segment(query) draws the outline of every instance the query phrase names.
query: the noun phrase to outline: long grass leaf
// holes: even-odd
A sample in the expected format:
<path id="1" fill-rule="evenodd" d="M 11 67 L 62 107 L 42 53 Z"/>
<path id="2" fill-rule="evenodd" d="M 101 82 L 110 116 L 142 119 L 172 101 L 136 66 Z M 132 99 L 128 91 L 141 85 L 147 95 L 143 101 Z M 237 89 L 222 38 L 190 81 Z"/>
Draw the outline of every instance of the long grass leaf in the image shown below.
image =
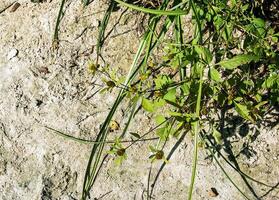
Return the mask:
<path id="1" fill-rule="evenodd" d="M 94 144 L 92 150 L 88 163 L 85 175 L 84 182 L 83 192 L 82 196 L 82 200 L 84 200 L 88 197 L 89 193 L 89 192 L 96 177 L 97 166 L 99 165 L 100 158 L 102 154 L 104 146 L 104 143 L 105 139 L 106 140 L 108 132 L 108 126 L 117 108 L 125 96 L 125 90 L 121 89 L 116 100 L 115 101 L 112 108 L 109 113 L 97 137 L 97 141 L 102 141 L 103 143 L 99 144 Z M 131 66 L 124 84 L 126 87 L 131 82 L 136 75 L 138 71 L 141 67 L 144 62 L 144 59 L 138 66 L 138 62 L 147 42 L 147 38 L 150 33 L 149 34 L 149 29 L 145 34 L 140 44 L 137 52 L 134 58 L 133 62 Z M 148 52 L 152 52 L 151 51 L 156 45 L 158 41 L 159 40 L 156 40 L 151 47 Z M 167 27 L 169 27 L 172 21 L 168 19 L 167 23 Z M 160 36 L 163 36 L 164 34 L 167 30 L 164 30 L 160 32 Z M 154 31 L 156 26 L 152 26 L 154 27 Z M 94 162 L 93 164 L 93 160 L 94 158 Z"/>
<path id="2" fill-rule="evenodd" d="M 82 196 L 82 200 L 84 200 L 88 197 L 89 193 L 90 190 L 92 186 L 92 182 L 95 178 L 97 167 L 104 148 L 104 143 L 99 144 L 94 144 L 92 150 L 88 163 L 84 180 L 83 192 Z M 106 140 L 108 132 L 108 127 L 111 120 L 117 108 L 123 99 L 124 97 L 124 91 L 125 90 L 121 89 L 106 119 L 103 124 L 99 133 L 97 137 L 97 141 L 101 141 L 103 142 Z M 143 50 L 145 46 L 146 38 L 143 38 L 143 39 L 140 44 L 129 72 L 125 81 L 125 85 L 127 85 L 130 83 L 131 79 L 132 72 L 135 70 L 137 63 Z M 93 162 L 93 158 L 95 158 L 94 164 Z"/>
<path id="3" fill-rule="evenodd" d="M 194 145 L 193 160 L 192 173 L 191 177 L 191 181 L 188 194 L 188 200 L 191 200 L 192 198 L 193 189 L 196 175 L 197 168 L 198 152 L 198 135 L 200 130 L 199 129 L 199 121 L 200 109 L 202 92 L 203 80 L 203 70 L 201 70 L 200 75 L 199 86 L 197 98 L 196 105 L 196 120 L 193 125 L 194 135 Z"/>
<path id="4" fill-rule="evenodd" d="M 209 145 L 209 147 L 214 149 L 218 154 L 219 155 L 222 157 L 227 164 L 240 174 L 244 176 L 248 179 L 250 179 L 250 180 L 255 182 L 261 185 L 263 185 L 267 187 L 274 187 L 270 185 L 257 180 L 250 176 L 238 169 L 232 164 L 231 163 L 226 157 L 225 159 L 225 156 L 215 147 L 211 141 L 207 138 L 206 140 L 212 145 Z"/>
<path id="5" fill-rule="evenodd" d="M 193 0 L 190 0 L 190 5 L 193 11 L 197 24 L 197 30 L 195 31 L 196 37 L 196 39 L 197 37 L 200 44 L 202 43 L 202 31 L 200 18 L 198 13 L 197 10 L 195 3 L 194 4 Z"/>
<path id="6" fill-rule="evenodd" d="M 213 152 L 210 148 L 208 148 L 212 156 L 213 157 L 217 164 L 228 179 L 234 186 L 243 196 L 244 197 L 248 200 L 252 200 L 237 186 L 237 185 L 231 178 L 225 170 L 219 161 L 216 157 Z M 208 146 L 208 143 L 207 144 Z"/>
<path id="7" fill-rule="evenodd" d="M 181 16 L 176 16 L 175 21 L 175 40 L 178 45 L 179 45 L 179 46 L 180 51 L 183 44 L 183 31 L 181 25 L 182 27 L 181 22 Z M 186 70 L 183 66 L 182 68 L 182 57 L 179 57 L 179 66 L 180 80 L 184 80 L 186 74 Z"/>
<path id="8" fill-rule="evenodd" d="M 61 22 L 63 15 L 63 11 L 66 0 L 62 0 L 61 3 L 58 14 L 55 27 L 54 35 L 53 39 L 54 41 L 52 42 L 57 43 L 59 39 L 59 26 Z"/>
<path id="9" fill-rule="evenodd" d="M 49 130 L 53 131 L 56 134 L 66 139 L 67 139 L 78 142 L 84 144 L 99 144 L 103 142 L 99 142 L 92 140 L 88 140 L 80 138 L 75 137 L 68 134 L 64 133 L 63 132 L 52 128 L 47 126 L 43 126 Z M 153 138 L 140 139 L 140 138 L 135 141 L 136 140 L 122 140 L 119 142 L 124 143 L 132 143 L 144 141 L 155 140 L 159 138 L 157 137 L 151 137 Z M 104 143 L 108 144 L 112 144 L 116 142 L 114 141 L 105 141 Z M 124 128 L 127 130 L 126 128 L 127 126 Z M 127 131 L 122 131 L 125 132 Z"/>
<path id="10" fill-rule="evenodd" d="M 99 28 L 98 39 L 97 37 L 96 52 L 97 56 L 96 61 L 96 66 L 98 66 L 98 62 L 102 46 L 104 41 L 105 36 L 105 31 L 107 27 L 111 14 L 114 9 L 116 5 L 117 4 L 113 1 L 111 1 L 109 6 L 107 10 L 106 11 Z"/>

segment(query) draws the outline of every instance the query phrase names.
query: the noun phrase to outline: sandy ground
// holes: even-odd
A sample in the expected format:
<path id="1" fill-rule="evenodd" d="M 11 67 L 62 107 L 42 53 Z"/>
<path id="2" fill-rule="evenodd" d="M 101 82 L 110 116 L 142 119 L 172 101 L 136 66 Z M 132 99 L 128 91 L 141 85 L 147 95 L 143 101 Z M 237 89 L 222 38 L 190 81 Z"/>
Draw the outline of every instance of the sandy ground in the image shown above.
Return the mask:
<path id="1" fill-rule="evenodd" d="M 56 199 L 67 200 L 80 199 L 84 175 L 87 162 L 91 149 L 91 145 L 74 142 L 59 136 L 45 129 L 44 125 L 63 131 L 74 136 L 93 140 L 98 132 L 99 128 L 115 98 L 117 92 L 93 95 L 98 88 L 92 83 L 97 82 L 101 83 L 100 78 L 91 76 L 87 69 L 87 63 L 95 58 L 95 48 L 99 23 L 108 5 L 102 1 L 95 1 L 88 7 L 84 9 L 79 1 L 68 1 L 65 16 L 61 25 L 60 38 L 60 48 L 56 51 L 51 51 L 52 39 L 60 1 L 56 0 L 39 3 L 32 3 L 28 0 L 19 0 L 20 5 L 18 9 L 11 13 L 11 7 L 0 14 L 0 154 L 0 200 L 52 200 Z M 140 199 L 146 199 L 146 193 L 150 166 L 148 147 L 152 142 L 145 142 L 136 145 L 128 151 L 128 160 L 124 162 L 122 166 L 116 166 L 113 161 L 113 157 L 109 158 L 99 176 L 96 183 L 91 192 L 91 199 L 125 200 Z M 234 131 L 233 138 L 240 141 L 233 144 L 233 150 L 236 155 L 243 150 L 238 157 L 240 167 L 246 173 L 257 179 L 276 187 L 279 181 L 279 146 L 278 125 L 273 127 L 269 125 L 261 129 L 253 143 L 246 150 L 243 135 L 239 134 L 241 127 L 230 127 Z M 142 30 L 139 22 L 142 16 L 128 11 L 121 15 L 123 8 L 114 13 L 109 27 L 112 31 L 105 44 L 102 54 L 106 62 L 120 74 L 125 74 L 136 50 Z M 191 136 L 188 134 L 174 153 L 169 164 L 164 168 L 155 185 L 153 194 L 155 200 L 186 200 L 191 175 L 192 145 Z M 198 171 L 193 200 L 238 200 L 245 199 L 229 181 L 216 164 L 208 159 L 205 151 L 201 149 Z M 273 200 L 279 200 L 279 189 L 259 185 L 250 181 L 251 185 L 259 197 L 258 199 Z M 145 132 L 151 126 L 148 116 L 141 112 L 129 128 L 134 131 Z M 242 190 L 252 199 L 256 199 L 238 174 L 222 161 L 221 162 L 227 171 Z M 157 172 L 162 163 L 157 162 L 152 165 L 151 182 L 153 182 Z M 0 1 L 0 11 L 13 1 L 4 0 Z M 126 117 L 120 109 L 115 118 L 120 122 Z M 166 150 L 170 151 L 176 141 L 172 139 Z M 211 188 L 215 188 L 219 195 L 214 195 Z"/>

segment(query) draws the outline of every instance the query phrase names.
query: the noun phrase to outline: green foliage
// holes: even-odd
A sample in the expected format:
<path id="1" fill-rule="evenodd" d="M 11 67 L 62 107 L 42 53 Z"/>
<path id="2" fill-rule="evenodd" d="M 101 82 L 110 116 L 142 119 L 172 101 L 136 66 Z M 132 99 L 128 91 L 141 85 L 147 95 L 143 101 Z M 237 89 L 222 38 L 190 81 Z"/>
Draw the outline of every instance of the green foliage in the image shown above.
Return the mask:
<path id="1" fill-rule="evenodd" d="M 236 110 L 239 114 L 241 116 L 245 119 L 250 121 L 253 122 L 254 122 L 254 121 L 251 116 L 250 113 L 250 112 L 247 107 L 248 106 L 244 105 L 234 102 L 235 108 Z"/>
<path id="2" fill-rule="evenodd" d="M 253 61 L 258 61 L 259 59 L 259 57 L 254 55 L 250 55 L 249 54 L 245 55 L 238 55 L 230 59 L 221 61 L 222 62 L 217 63 L 217 65 L 219 65 L 227 69 L 232 70 L 242 65 L 247 64 Z"/>
<path id="3" fill-rule="evenodd" d="M 142 106 L 146 111 L 150 112 L 154 112 L 155 108 L 154 109 L 154 105 L 152 101 L 145 98 L 143 98 L 142 101 Z"/>
<path id="4" fill-rule="evenodd" d="M 149 8 L 118 0 L 110 5 L 106 13 L 100 30 L 96 64 L 89 62 L 88 70 L 92 75 L 99 74 L 103 76 L 103 88 L 101 92 L 109 92 L 119 89 L 119 93 L 98 135 L 96 144 L 94 144 L 86 172 L 82 199 L 86 199 L 96 177 L 105 142 L 109 133 L 109 125 L 121 102 L 127 100 L 134 109 L 126 109 L 131 112 L 126 128 L 120 136 L 125 138 L 125 131 L 136 113 L 134 108 L 143 109 L 158 126 L 152 132 L 158 136 L 156 146 L 150 146 L 151 154 L 150 158 L 152 162 L 161 160 L 166 161 L 164 146 L 173 137 L 177 138 L 183 133 L 192 131 L 194 143 L 192 175 L 187 199 L 191 200 L 194 186 L 197 165 L 199 144 L 206 144 L 204 138 L 211 138 L 220 146 L 225 136 L 220 127 L 220 123 L 213 118 L 220 112 L 225 109 L 232 113 L 237 114 L 246 122 L 255 124 L 264 118 L 266 111 L 279 104 L 279 54 L 278 43 L 279 35 L 278 28 L 274 27 L 266 18 L 261 18 L 250 10 L 250 4 L 237 0 L 228 1 L 220 0 L 211 1 L 207 0 L 197 1 L 172 1 L 164 0 L 157 7 Z M 105 30 L 116 2 L 121 6 L 149 14 L 149 19 L 146 31 L 142 39 L 128 75 L 124 77 L 118 74 L 108 66 L 98 66 L 98 59 L 103 42 Z M 127 158 L 126 151 L 128 147 L 124 148 L 118 137 L 108 153 L 115 156 L 118 164 L 122 162 Z M 185 35 L 182 28 L 183 16 L 192 12 L 192 24 L 194 29 L 190 36 Z M 58 39 L 58 27 L 63 9 L 64 1 L 62 1 L 54 39 Z M 164 49 L 163 55 L 155 55 L 152 50 L 159 45 Z M 172 28 L 174 23 L 173 38 L 164 39 L 164 35 Z M 142 137 L 137 133 L 129 133 L 136 141 Z M 206 135 L 201 142 L 199 137 L 202 133 Z M 241 190 L 237 188 L 245 198 L 250 199 Z M 212 127 L 209 131 L 205 131 L 205 127 Z M 84 6 L 90 1 L 84 0 Z M 227 175 L 220 164 L 221 170 Z M 238 186 L 229 178 L 233 185 Z M 155 64 L 151 58 L 156 58 Z M 209 147 L 210 153 L 214 152 Z"/>
<path id="5" fill-rule="evenodd" d="M 214 138 L 217 144 L 221 144 L 222 138 L 222 134 L 215 128 L 213 128 L 213 132 L 212 135 Z"/>

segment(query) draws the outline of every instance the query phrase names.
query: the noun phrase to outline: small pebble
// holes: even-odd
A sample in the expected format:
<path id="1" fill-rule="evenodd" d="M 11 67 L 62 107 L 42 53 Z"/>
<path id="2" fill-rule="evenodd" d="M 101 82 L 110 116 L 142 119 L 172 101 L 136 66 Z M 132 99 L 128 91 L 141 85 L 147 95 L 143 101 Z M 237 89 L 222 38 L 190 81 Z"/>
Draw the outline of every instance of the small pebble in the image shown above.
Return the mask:
<path id="1" fill-rule="evenodd" d="M 50 73 L 49 69 L 46 67 L 42 67 L 38 69 L 39 73 L 46 74 Z"/>
<path id="2" fill-rule="evenodd" d="M 18 55 L 18 50 L 16 49 L 12 49 L 7 55 L 7 59 L 10 60 Z"/>
<path id="3" fill-rule="evenodd" d="M 21 4 L 17 2 L 12 6 L 12 7 L 10 11 L 10 12 L 14 12 L 19 8 Z"/>
<path id="4" fill-rule="evenodd" d="M 216 188 L 212 187 L 208 192 L 208 195 L 211 197 L 217 197 L 219 194 Z"/>

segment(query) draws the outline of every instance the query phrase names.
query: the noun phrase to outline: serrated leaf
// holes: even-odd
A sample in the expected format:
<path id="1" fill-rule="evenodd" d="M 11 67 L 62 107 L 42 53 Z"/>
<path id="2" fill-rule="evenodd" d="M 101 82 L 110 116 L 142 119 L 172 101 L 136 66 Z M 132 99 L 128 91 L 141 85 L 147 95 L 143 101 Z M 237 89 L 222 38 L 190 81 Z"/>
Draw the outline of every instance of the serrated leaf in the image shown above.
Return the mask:
<path id="1" fill-rule="evenodd" d="M 277 81 L 278 79 L 279 81 L 279 76 L 276 74 L 274 74 L 272 75 L 266 79 L 262 85 L 263 88 L 272 88 L 273 86 Z"/>
<path id="2" fill-rule="evenodd" d="M 237 67 L 242 65 L 247 64 L 253 61 L 257 61 L 261 58 L 260 57 L 252 54 L 245 54 L 241 55 L 238 55 L 230 59 L 221 61 L 222 62 L 217 63 L 217 65 L 219 65 L 227 69 L 231 69 L 230 70 L 237 68 Z"/>
<path id="3" fill-rule="evenodd" d="M 142 105 L 145 110 L 149 112 L 154 112 L 155 108 L 154 109 L 154 104 L 152 103 L 153 102 L 147 99 L 143 98 L 142 101 Z"/>
<path id="4" fill-rule="evenodd" d="M 253 118 L 251 117 L 249 112 L 250 112 L 247 107 L 248 106 L 237 103 L 235 101 L 233 102 L 235 106 L 235 108 L 236 110 L 241 117 L 249 121 L 254 122 Z"/>
<path id="5" fill-rule="evenodd" d="M 213 133 L 212 134 L 214 138 L 217 143 L 217 144 L 221 144 L 222 139 L 222 135 L 217 129 L 213 128 Z"/>
<path id="6" fill-rule="evenodd" d="M 217 82 L 221 82 L 222 81 L 221 76 L 221 74 L 213 67 L 211 68 L 210 69 L 210 78 L 215 81 Z"/>
<path id="7" fill-rule="evenodd" d="M 153 81 L 155 81 L 156 89 L 160 89 L 170 84 L 171 82 L 172 84 L 172 82 L 171 78 L 165 75 L 161 75 L 163 76 L 160 76 Z"/>

